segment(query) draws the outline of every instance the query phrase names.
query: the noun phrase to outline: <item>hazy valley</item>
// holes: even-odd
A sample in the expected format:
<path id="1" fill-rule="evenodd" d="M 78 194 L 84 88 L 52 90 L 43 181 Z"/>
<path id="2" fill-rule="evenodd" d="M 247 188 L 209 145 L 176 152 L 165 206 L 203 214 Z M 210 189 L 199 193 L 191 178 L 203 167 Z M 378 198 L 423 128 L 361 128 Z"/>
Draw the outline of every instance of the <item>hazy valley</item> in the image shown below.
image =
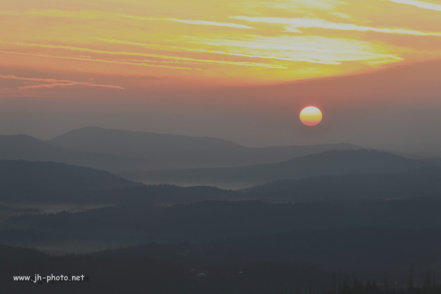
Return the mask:
<path id="1" fill-rule="evenodd" d="M 186 287 L 193 283 L 198 290 L 210 289 L 222 281 L 233 287 L 245 287 L 243 291 L 253 291 L 244 280 L 260 275 L 264 263 L 273 268 L 267 275 L 277 289 L 277 276 L 295 272 L 304 287 L 314 287 L 300 273 L 305 266 L 310 277 L 323 276 L 323 283 L 317 289 L 331 287 L 333 274 L 339 273 L 339 279 L 345 279 L 344 273 L 351 273 L 365 279 L 382 279 L 387 272 L 390 278 L 403 282 L 411 266 L 420 274 L 441 269 L 441 215 L 441 167 L 437 158 L 412 158 L 388 152 L 369 150 L 347 144 L 251 148 L 216 139 L 138 133 L 87 128 L 68 133 L 53 140 L 43 141 L 24 136 L 2 136 L 0 147 L 0 237 L 3 245 L 38 249 L 56 256 L 48 257 L 36 251 L 27 251 L 29 258 L 25 263 L 51 268 L 63 268 L 60 262 L 68 258 L 71 268 L 81 269 L 81 259 L 107 260 L 108 256 L 130 256 L 131 268 L 150 267 L 161 268 Z M 209 276 L 210 283 L 204 286 L 197 281 L 199 271 Z M 103 280 L 109 273 L 99 273 L 88 266 L 89 274 Z M 194 183 L 199 185 L 186 187 L 170 185 Z M 140 182 L 161 182 L 161 185 L 147 185 Z M 149 265 L 136 261 L 142 255 Z M 170 162 L 179 163 L 174 170 L 170 170 Z M 247 183 L 246 188 L 238 188 L 238 183 Z M 63 257 L 67 252 L 81 255 Z M 234 272 L 244 276 L 231 279 Z M 10 247 L 3 250 L 25 250 Z M 9 262 L 15 263 L 14 257 L 8 257 Z M 132 179 L 121 177 L 131 173 Z M 234 191 L 219 187 L 235 187 Z M 174 149 L 182 147 L 180 154 Z M 98 253 L 107 249 L 117 250 Z M 120 265 L 108 264 L 120 269 Z M 88 137 L 84 133 L 94 133 Z"/>

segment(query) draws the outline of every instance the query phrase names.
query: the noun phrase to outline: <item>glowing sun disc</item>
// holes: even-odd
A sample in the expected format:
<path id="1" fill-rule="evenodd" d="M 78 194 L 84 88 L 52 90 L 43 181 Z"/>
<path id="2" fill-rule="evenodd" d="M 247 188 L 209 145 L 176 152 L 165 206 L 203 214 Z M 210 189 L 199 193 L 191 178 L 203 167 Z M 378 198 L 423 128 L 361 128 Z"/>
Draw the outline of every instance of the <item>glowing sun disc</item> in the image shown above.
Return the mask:
<path id="1" fill-rule="evenodd" d="M 323 118 L 322 111 L 318 108 L 314 106 L 307 106 L 302 109 L 299 115 L 299 118 L 302 123 L 306 126 L 316 126 L 321 123 L 321 122 Z"/>

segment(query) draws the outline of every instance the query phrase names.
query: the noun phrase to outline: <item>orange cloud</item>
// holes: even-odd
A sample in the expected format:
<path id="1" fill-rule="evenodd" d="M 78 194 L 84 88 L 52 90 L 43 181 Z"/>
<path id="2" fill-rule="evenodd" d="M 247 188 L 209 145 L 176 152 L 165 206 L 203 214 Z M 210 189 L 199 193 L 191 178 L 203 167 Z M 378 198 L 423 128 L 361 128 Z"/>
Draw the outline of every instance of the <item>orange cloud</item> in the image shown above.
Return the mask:
<path id="1" fill-rule="evenodd" d="M 136 0 L 118 0 L 108 1 L 98 6 L 92 1 L 80 1 L 68 0 L 52 1 L 43 7 L 33 0 L 23 0 L 18 3 L 0 0 L 0 63 L 11 68 L 32 69 L 57 78 L 59 69 L 87 74 L 113 75 L 116 81 L 127 87 L 131 84 L 127 77 L 139 78 L 150 77 L 204 84 L 208 79 L 213 85 L 226 84 L 246 84 L 277 83 L 303 79 L 357 74 L 397 63 L 413 63 L 441 58 L 440 4 L 433 0 L 355 0 L 351 1 L 337 0 L 215 0 L 207 2 L 196 0 L 179 1 L 171 0 L 152 0 L 147 2 Z M 73 87 L 68 82 L 54 83 L 53 87 Z M 43 81 L 41 87 L 49 87 Z"/>
<path id="2" fill-rule="evenodd" d="M 125 88 L 117 85 L 94 83 L 96 82 L 86 82 L 67 80 L 61 80 L 50 78 L 42 78 L 26 77 L 22 77 L 14 75 L 0 75 L 0 79 L 21 81 L 26 82 L 38 83 L 39 84 L 26 85 L 20 86 L 15 89 L 19 90 L 42 89 L 48 89 L 60 87 L 68 87 L 79 86 L 92 87 L 105 88 L 119 90 L 123 90 Z"/>

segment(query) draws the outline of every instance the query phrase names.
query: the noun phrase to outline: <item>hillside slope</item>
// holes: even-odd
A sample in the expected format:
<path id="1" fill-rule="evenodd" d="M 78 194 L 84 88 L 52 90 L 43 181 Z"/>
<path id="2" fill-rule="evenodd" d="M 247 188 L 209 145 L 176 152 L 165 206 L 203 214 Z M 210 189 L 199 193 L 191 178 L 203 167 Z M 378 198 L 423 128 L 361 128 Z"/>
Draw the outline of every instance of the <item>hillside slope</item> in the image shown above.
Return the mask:
<path id="1" fill-rule="evenodd" d="M 391 173 L 404 171 L 425 165 L 424 163 L 389 153 L 372 150 L 359 150 L 331 151 L 299 157 L 276 163 L 252 165 L 239 167 L 192 169 L 180 170 L 165 170 L 146 172 L 138 175 L 137 179 L 145 182 L 160 183 L 164 182 L 178 184 L 209 185 L 217 185 L 226 187 L 243 186 L 248 186 L 265 183 L 271 181 L 283 179 L 314 177 L 324 175 L 336 175 L 360 173 Z"/>

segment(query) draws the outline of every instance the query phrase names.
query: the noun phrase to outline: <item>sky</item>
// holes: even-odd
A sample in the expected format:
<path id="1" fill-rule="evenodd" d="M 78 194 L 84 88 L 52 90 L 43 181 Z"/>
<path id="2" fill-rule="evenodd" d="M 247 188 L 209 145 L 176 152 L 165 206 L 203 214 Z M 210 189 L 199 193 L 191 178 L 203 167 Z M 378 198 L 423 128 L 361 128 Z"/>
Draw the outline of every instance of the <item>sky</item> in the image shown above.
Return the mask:
<path id="1" fill-rule="evenodd" d="M 210 0 L 87 0 L 34 1 L 30 0 L 0 0 L 0 133 L 25 133 L 44 138 L 78 127 L 89 125 L 221 137 L 250 145 L 304 144 L 345 141 L 375 147 L 441 156 L 441 142 L 435 131 L 441 127 L 440 67 L 441 63 L 441 1 L 427 0 Z M 306 129 L 298 125 L 297 115 L 301 107 L 311 104 L 321 107 L 325 119 L 319 127 Z"/>

